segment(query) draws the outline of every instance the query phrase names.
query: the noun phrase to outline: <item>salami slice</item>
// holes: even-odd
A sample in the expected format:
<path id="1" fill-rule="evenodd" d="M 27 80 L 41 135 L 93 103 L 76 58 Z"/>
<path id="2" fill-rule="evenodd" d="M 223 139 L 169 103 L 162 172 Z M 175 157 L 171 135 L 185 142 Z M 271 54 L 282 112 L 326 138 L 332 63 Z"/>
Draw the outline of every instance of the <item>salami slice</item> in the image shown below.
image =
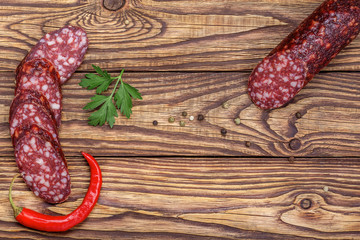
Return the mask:
<path id="1" fill-rule="evenodd" d="M 38 104 L 38 102 L 34 101 L 25 101 L 23 102 L 18 102 L 14 108 L 13 112 L 9 121 L 10 125 L 10 130 L 11 136 L 13 136 L 16 128 L 26 125 L 30 125 L 35 124 L 42 128 L 47 130 L 58 144 L 60 144 L 58 133 L 55 120 L 52 115 L 50 115 L 43 105 Z"/>
<path id="2" fill-rule="evenodd" d="M 45 59 L 34 59 L 23 64 L 19 70 L 17 76 L 17 82 L 15 92 L 18 93 L 24 89 L 32 89 L 37 91 L 46 97 L 50 105 L 51 110 L 52 110 L 58 127 L 61 123 L 62 98 L 61 89 L 59 81 L 59 77 L 56 70 L 50 62 Z"/>
<path id="3" fill-rule="evenodd" d="M 70 177 L 63 155 L 59 152 L 61 149 L 54 146 L 51 136 L 44 130 L 35 125 L 25 126 L 15 129 L 14 136 L 14 146 L 16 162 L 22 176 L 27 185 L 34 193 L 45 201 L 51 203 L 59 203 L 65 201 L 68 197 L 71 191 L 70 184 Z"/>
<path id="4" fill-rule="evenodd" d="M 13 100 L 11 105 L 10 108 L 9 121 L 12 117 L 12 116 L 16 109 L 20 104 L 27 103 L 35 103 L 44 107 L 44 109 L 54 120 L 54 117 L 50 107 L 50 105 L 48 101 L 45 96 L 44 96 L 37 91 L 30 89 L 23 89 L 18 92 Z"/>
<path id="5" fill-rule="evenodd" d="M 65 26 L 65 27 L 49 33 L 44 36 L 31 50 L 23 60 L 20 64 L 18 68 L 20 68 L 26 62 L 33 59 L 40 58 L 45 58 L 49 60 L 55 67 L 59 73 L 60 77 L 61 84 L 65 83 L 71 76 L 80 65 L 82 62 L 86 51 L 88 47 L 88 39 L 86 33 L 83 29 L 79 27 L 69 26 Z"/>
<path id="6" fill-rule="evenodd" d="M 250 75 L 249 80 L 248 89 L 249 95 L 255 105 L 262 109 L 272 109 L 280 107 L 287 103 L 323 68 L 328 65 L 331 60 L 358 35 L 360 30 L 360 1 L 356 0 L 326 0 L 286 38 L 260 62 Z"/>

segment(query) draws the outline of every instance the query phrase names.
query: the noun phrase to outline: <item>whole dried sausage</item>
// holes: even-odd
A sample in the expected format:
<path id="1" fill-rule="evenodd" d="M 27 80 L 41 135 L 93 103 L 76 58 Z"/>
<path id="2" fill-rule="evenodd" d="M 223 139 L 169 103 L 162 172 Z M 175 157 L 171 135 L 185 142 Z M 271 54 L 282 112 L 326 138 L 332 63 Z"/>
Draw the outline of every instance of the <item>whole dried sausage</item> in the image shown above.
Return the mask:
<path id="1" fill-rule="evenodd" d="M 326 0 L 307 18 L 265 58 L 258 64 L 249 77 L 248 89 L 249 95 L 255 105 L 262 109 L 272 109 L 280 107 L 287 103 L 324 67 L 346 46 L 359 34 L 360 28 L 360 1 L 356 0 Z"/>

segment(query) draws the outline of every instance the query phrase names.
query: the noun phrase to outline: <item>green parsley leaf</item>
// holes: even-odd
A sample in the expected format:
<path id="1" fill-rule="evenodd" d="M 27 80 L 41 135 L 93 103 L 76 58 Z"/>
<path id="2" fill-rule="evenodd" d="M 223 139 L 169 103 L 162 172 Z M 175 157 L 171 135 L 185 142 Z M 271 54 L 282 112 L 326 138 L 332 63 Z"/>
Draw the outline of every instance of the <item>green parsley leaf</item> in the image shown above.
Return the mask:
<path id="1" fill-rule="evenodd" d="M 124 70 L 121 71 L 120 75 L 114 78 L 109 75 L 105 70 L 103 71 L 100 67 L 93 65 L 93 69 L 94 68 L 98 75 L 92 73 L 84 75 L 86 78 L 81 80 L 80 86 L 84 88 L 91 89 L 97 88 L 96 93 L 91 99 L 92 101 L 87 104 L 83 109 L 86 110 L 93 110 L 98 109 L 90 115 L 89 120 L 89 125 L 97 126 L 98 125 L 102 126 L 107 122 L 112 129 L 115 122 L 115 117 L 119 117 L 118 116 L 116 108 L 120 109 L 120 112 L 129 118 L 132 113 L 132 99 L 142 99 L 140 92 L 138 90 L 127 83 L 123 82 L 122 77 Z M 111 94 L 109 96 L 101 95 L 102 92 L 107 90 L 113 81 L 113 80 L 117 80 Z M 119 89 L 117 90 L 119 83 L 120 83 Z"/>
<path id="2" fill-rule="evenodd" d="M 132 102 L 131 98 L 124 85 L 122 81 L 118 91 L 115 94 L 114 99 L 116 103 L 117 108 L 121 110 L 119 111 L 126 116 L 128 119 L 130 116 L 130 115 L 132 112 L 131 107 L 132 109 Z"/>
<path id="3" fill-rule="evenodd" d="M 111 77 L 107 72 L 105 69 L 104 71 L 99 67 L 97 66 L 92 64 L 92 66 L 97 73 L 101 76 L 108 78 L 112 78 Z"/>
<path id="4" fill-rule="evenodd" d="M 108 71 L 102 71 L 100 67 L 93 65 L 92 65 L 95 70 L 99 75 L 93 74 L 95 73 L 90 73 L 85 75 L 85 79 L 81 79 L 81 81 L 79 85 L 83 87 L 83 88 L 92 89 L 97 88 L 96 93 L 100 94 L 104 91 L 106 91 L 112 82 L 112 81 L 117 78 L 113 78 L 106 72 Z"/>
<path id="5" fill-rule="evenodd" d="M 107 99 L 103 105 L 101 106 L 99 110 L 92 113 L 89 118 L 89 125 L 91 125 L 95 126 L 99 125 L 101 126 L 105 124 L 105 122 L 108 122 L 109 126 L 112 128 L 115 122 L 115 116 L 118 117 L 118 115 L 116 111 L 116 109 L 112 101 L 112 98 L 107 98 Z"/>
<path id="6" fill-rule="evenodd" d="M 121 110 L 119 111 L 126 116 L 128 118 L 130 118 L 130 114 L 132 114 L 132 98 L 137 99 L 142 99 L 141 95 L 137 89 L 124 82 L 121 79 L 121 84 L 118 91 L 115 93 L 114 98 L 117 108 Z"/>
<path id="7" fill-rule="evenodd" d="M 122 80 L 121 82 L 123 86 L 123 83 L 125 88 L 129 94 L 134 99 L 138 99 L 142 100 L 142 98 L 140 92 L 139 93 L 138 89 L 135 88 L 128 84 L 123 82 Z"/>
<path id="8" fill-rule="evenodd" d="M 101 95 L 96 95 L 90 99 L 93 101 L 89 103 L 82 109 L 87 110 L 92 110 L 98 107 L 104 103 L 108 98 L 107 96 Z"/>

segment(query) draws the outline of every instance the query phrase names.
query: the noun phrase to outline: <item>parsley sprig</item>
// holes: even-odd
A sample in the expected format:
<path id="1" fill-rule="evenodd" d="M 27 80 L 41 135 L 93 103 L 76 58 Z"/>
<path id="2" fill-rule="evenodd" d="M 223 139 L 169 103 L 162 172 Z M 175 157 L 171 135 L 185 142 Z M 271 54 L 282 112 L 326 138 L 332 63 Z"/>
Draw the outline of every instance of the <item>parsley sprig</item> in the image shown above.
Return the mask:
<path id="1" fill-rule="evenodd" d="M 84 88 L 91 89 L 96 89 L 96 94 L 91 99 L 92 101 L 87 104 L 83 109 L 86 110 L 93 110 L 99 108 L 99 109 L 91 114 L 89 118 L 89 125 L 97 126 L 98 125 L 102 126 L 107 122 L 112 129 L 115 122 L 115 117 L 118 117 L 117 109 L 120 109 L 120 112 L 128 118 L 129 118 L 132 113 L 132 99 L 142 99 L 140 92 L 138 90 L 127 83 L 123 82 L 122 77 L 124 70 L 124 68 L 121 72 L 118 77 L 111 77 L 109 73 L 105 70 L 102 70 L 99 66 L 91 65 L 95 70 L 97 74 L 93 73 L 86 74 L 84 79 L 78 84 Z M 109 96 L 101 95 L 102 92 L 106 91 L 114 80 L 116 80 L 114 88 Z M 120 84 L 118 89 L 119 82 Z"/>

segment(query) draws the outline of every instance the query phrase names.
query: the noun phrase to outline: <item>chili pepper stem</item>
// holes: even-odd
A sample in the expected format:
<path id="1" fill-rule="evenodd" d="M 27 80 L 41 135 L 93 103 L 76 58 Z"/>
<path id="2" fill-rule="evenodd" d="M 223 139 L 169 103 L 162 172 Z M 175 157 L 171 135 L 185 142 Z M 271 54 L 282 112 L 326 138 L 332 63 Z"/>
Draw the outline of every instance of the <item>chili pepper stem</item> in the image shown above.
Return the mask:
<path id="1" fill-rule="evenodd" d="M 20 174 L 16 174 L 13 178 L 11 184 L 10 183 L 9 194 L 9 200 L 11 205 L 13 209 L 15 218 L 20 214 L 23 209 L 22 207 L 19 207 L 14 204 L 12 197 L 12 187 L 17 177 L 21 175 Z"/>

